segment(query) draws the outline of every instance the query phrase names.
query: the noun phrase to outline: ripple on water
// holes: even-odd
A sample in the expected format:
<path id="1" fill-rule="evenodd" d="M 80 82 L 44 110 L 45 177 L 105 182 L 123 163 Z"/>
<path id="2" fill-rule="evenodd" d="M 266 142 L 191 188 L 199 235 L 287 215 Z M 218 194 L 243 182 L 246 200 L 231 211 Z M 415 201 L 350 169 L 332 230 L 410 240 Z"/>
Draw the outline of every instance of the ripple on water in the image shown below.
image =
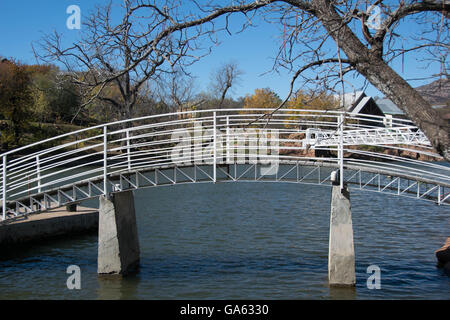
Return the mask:
<path id="1" fill-rule="evenodd" d="M 434 253 L 447 237 L 450 226 L 449 209 L 428 203 L 371 193 L 351 192 L 356 260 L 357 286 L 353 289 L 328 288 L 327 276 L 330 189 L 325 187 L 287 184 L 237 183 L 209 185 L 205 184 L 174 186 L 170 188 L 148 189 L 135 192 L 135 199 L 141 250 L 141 267 L 138 275 L 119 279 L 98 277 L 96 273 L 97 245 L 96 234 L 42 242 L 38 245 L 21 246 L 0 256 L 0 299 L 248 299 L 450 299 L 450 277 L 437 268 Z M 66 267 L 72 264 L 80 265 L 82 273 L 82 291 L 66 290 Z M 381 290 L 369 290 L 366 285 L 368 276 L 367 267 L 374 263 L 381 268 Z"/>

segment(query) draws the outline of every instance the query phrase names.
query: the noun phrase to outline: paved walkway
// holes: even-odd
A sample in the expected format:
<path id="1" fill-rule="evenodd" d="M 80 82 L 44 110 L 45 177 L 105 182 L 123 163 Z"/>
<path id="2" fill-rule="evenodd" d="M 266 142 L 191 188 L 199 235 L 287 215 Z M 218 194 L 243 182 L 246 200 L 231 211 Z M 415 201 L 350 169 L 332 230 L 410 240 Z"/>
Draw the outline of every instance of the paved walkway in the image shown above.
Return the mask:
<path id="1" fill-rule="evenodd" d="M 0 225 L 0 245 L 25 242 L 38 240 L 55 236 L 60 236 L 84 232 L 98 228 L 98 209 L 84 207 L 78 206 L 76 212 L 68 212 L 65 207 L 54 209 L 44 213 L 35 214 L 19 217 L 10 221 L 8 219 Z"/>

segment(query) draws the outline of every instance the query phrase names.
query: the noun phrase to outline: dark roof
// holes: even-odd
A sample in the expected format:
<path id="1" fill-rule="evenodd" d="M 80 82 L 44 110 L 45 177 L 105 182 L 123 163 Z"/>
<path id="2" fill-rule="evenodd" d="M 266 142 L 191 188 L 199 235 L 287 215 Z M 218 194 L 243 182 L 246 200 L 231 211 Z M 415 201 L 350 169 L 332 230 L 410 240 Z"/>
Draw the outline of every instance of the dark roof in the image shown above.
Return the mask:
<path id="1" fill-rule="evenodd" d="M 359 100 L 359 101 L 356 105 L 351 111 L 351 113 L 356 114 L 356 113 L 360 113 L 361 111 L 372 98 L 369 96 L 364 96 L 363 98 Z"/>
<path id="2" fill-rule="evenodd" d="M 404 112 L 395 105 L 391 100 L 386 98 L 384 98 L 376 100 L 376 102 L 378 106 L 382 111 L 384 114 L 397 115 L 404 115 Z"/>

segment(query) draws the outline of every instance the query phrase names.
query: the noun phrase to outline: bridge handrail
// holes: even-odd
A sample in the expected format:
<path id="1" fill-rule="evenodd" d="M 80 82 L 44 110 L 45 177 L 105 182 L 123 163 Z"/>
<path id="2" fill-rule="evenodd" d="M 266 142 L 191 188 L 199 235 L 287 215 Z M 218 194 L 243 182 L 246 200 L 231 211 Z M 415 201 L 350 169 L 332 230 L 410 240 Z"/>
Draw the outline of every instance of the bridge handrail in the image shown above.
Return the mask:
<path id="1" fill-rule="evenodd" d="M 349 115 L 341 111 L 290 109 L 282 109 L 272 115 L 269 122 L 268 115 L 273 109 L 235 109 L 196 110 L 153 115 L 112 122 L 78 130 L 47 139 L 0 154 L 1 159 L 0 190 L 2 196 L 3 220 L 10 202 L 23 198 L 23 193 L 32 196 L 79 179 L 103 177 L 105 193 L 107 190 L 107 177 L 118 172 L 143 167 L 153 167 L 186 161 L 188 156 L 183 153 L 183 157 L 176 160 L 169 158 L 174 148 L 173 133 L 187 132 L 188 136 L 177 138 L 176 143 L 189 142 L 193 150 L 188 157 L 204 156 L 204 152 L 197 149 L 208 144 L 212 145 L 209 150 L 212 161 L 217 164 L 221 157 L 228 157 L 231 148 L 236 161 L 249 159 L 251 151 L 261 152 L 260 136 L 252 135 L 257 130 L 271 130 L 271 141 L 279 145 L 282 154 L 259 155 L 259 161 L 272 161 L 276 158 L 282 161 L 293 161 L 301 159 L 313 159 L 307 154 L 310 147 L 306 138 L 307 128 L 315 128 L 334 140 L 313 147 L 317 152 L 326 152 L 316 160 L 336 162 L 343 173 L 344 164 L 359 163 L 360 167 L 384 169 L 390 168 L 392 174 L 408 176 L 417 180 L 423 179 L 446 186 L 450 181 L 450 168 L 440 165 L 367 150 L 345 148 L 344 136 L 351 134 L 359 139 L 358 134 L 366 132 L 380 132 L 379 141 L 372 143 L 376 146 L 393 148 L 386 143 L 406 143 L 394 133 L 404 131 L 410 135 L 423 137 L 421 131 L 408 120 L 391 118 L 388 127 L 381 116 L 361 116 Z M 422 140 L 412 140 L 398 149 L 409 152 L 438 157 L 427 144 L 423 144 Z M 344 152 L 349 152 L 370 159 L 353 159 L 344 157 Z M 239 145 L 240 136 L 246 129 L 248 145 Z M 382 164 L 372 159 L 397 161 L 403 164 Z M 35 147 L 51 142 L 58 143 L 35 151 Z M 239 154 L 241 150 L 248 152 L 248 156 Z M 31 150 L 28 154 L 21 155 L 25 149 Z M 420 169 L 410 167 L 411 164 L 421 166 Z M 202 121 L 200 130 L 195 126 Z M 73 141 L 63 141 L 71 136 Z M 383 142 L 383 135 L 390 136 Z M 232 129 L 239 130 L 231 134 Z M 201 133 L 200 139 L 195 133 Z M 222 141 L 222 145 L 218 146 L 218 141 Z M 228 145 L 231 139 L 233 146 Z M 17 153 L 17 157 L 10 156 Z M 123 124 L 133 125 L 128 127 Z"/>
<path id="2" fill-rule="evenodd" d="M 246 111 L 250 112 L 259 111 L 263 111 L 265 112 L 257 115 L 258 117 L 276 110 L 269 108 L 250 108 L 246 109 L 238 108 L 229 108 L 227 109 L 219 109 L 197 110 L 151 115 L 128 119 L 121 120 L 97 125 L 87 128 L 80 129 L 36 142 L 1 153 L 0 157 L 14 153 L 42 144 L 70 136 L 97 129 L 101 129 L 105 126 L 113 126 L 126 123 L 173 116 L 180 116 L 192 114 L 199 114 L 207 112 L 239 112 Z M 382 122 L 382 120 L 386 117 L 373 115 L 365 115 L 357 117 L 349 114 L 345 111 L 329 110 L 301 109 L 284 108 L 276 111 L 279 113 L 272 114 L 273 117 L 277 117 L 282 112 L 300 112 L 304 113 L 303 116 L 314 116 L 314 114 L 306 114 L 309 112 L 316 113 L 322 115 L 326 114 L 338 116 L 344 113 L 348 119 L 360 120 L 375 119 L 374 121 Z M 403 123 L 408 123 L 414 126 L 410 120 L 398 118 L 392 118 L 393 122 Z M 244 114 L 239 114 L 233 116 L 247 116 Z M 256 114 L 251 114 L 247 117 L 254 116 Z M 118 131 L 119 133 L 124 131 Z"/>

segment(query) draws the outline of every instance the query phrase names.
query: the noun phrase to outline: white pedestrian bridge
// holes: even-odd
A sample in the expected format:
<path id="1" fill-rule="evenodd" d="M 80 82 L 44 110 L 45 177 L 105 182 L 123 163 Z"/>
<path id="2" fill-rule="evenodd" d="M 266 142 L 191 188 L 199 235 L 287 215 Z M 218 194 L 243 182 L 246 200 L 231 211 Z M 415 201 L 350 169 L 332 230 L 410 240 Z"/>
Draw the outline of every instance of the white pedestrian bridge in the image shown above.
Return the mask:
<path id="1" fill-rule="evenodd" d="M 271 109 L 216 109 L 154 115 L 99 125 L 48 139 L 1 154 L 0 192 L 2 201 L 2 221 L 71 204 L 121 191 L 178 184 L 207 182 L 218 183 L 245 181 L 315 184 L 330 187 L 333 180 L 352 189 L 390 194 L 435 202 L 440 205 L 448 205 L 450 201 L 450 168 L 447 162 L 423 161 L 419 159 L 443 160 L 434 150 L 425 135 L 411 122 L 403 119 L 386 119 L 374 116 L 351 115 L 336 111 L 281 109 L 270 116 Z"/>

